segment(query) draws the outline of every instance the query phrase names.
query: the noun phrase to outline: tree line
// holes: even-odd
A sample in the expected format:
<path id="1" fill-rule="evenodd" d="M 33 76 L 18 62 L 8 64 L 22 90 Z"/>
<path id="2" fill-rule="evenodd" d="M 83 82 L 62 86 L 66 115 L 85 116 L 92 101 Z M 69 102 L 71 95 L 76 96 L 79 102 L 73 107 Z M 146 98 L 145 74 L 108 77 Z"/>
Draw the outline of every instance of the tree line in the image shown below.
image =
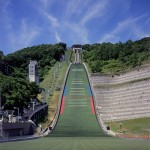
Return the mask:
<path id="1" fill-rule="evenodd" d="M 87 44 L 83 45 L 83 58 L 85 62 L 87 62 L 90 67 L 92 72 L 98 72 L 104 74 L 117 74 L 126 70 L 137 67 L 137 66 L 141 66 L 144 61 L 150 59 L 150 37 L 148 37 L 134 42 L 130 40 L 124 43 L 121 42 L 113 44 L 111 43 L 106 43 L 98 44 L 98 43 L 90 45 L 91 44 Z"/>
<path id="2" fill-rule="evenodd" d="M 8 76 L 4 75 L 1 71 L 0 74 L 0 85 L 2 96 L 2 104 L 4 107 L 4 109 L 13 109 L 13 107 L 18 107 L 23 110 L 24 107 L 28 107 L 28 103 L 29 103 L 31 99 L 36 98 L 36 96 L 40 91 L 40 90 L 39 86 L 34 83 L 30 83 L 28 79 L 28 65 L 30 61 L 30 60 L 34 60 L 38 62 L 38 66 L 39 72 L 40 81 L 42 81 L 45 74 L 47 74 L 48 70 L 52 67 L 53 67 L 56 61 L 60 61 L 63 54 L 64 56 L 66 48 L 66 43 L 59 43 L 54 45 L 50 44 L 44 44 L 25 48 L 8 55 L 4 56 L 2 51 L 0 51 L 0 59 L 1 59 L 6 63 L 10 65 L 13 69 L 13 73 Z"/>

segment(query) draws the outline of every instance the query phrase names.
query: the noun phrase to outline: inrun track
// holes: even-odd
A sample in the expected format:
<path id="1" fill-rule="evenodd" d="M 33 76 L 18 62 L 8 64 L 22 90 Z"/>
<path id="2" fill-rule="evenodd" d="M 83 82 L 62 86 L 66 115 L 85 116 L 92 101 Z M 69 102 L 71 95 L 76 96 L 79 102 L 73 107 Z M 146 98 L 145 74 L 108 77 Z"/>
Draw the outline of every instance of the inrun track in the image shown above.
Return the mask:
<path id="1" fill-rule="evenodd" d="M 92 94 L 87 76 L 86 71 L 83 65 L 81 64 L 72 64 L 70 68 L 65 88 L 64 89 L 60 114 L 58 122 L 54 130 L 50 136 L 70 136 L 72 137 L 76 136 L 80 137 L 85 136 L 89 137 L 90 136 L 106 136 L 103 132 L 98 123 L 95 114 L 94 105 L 93 101 Z"/>

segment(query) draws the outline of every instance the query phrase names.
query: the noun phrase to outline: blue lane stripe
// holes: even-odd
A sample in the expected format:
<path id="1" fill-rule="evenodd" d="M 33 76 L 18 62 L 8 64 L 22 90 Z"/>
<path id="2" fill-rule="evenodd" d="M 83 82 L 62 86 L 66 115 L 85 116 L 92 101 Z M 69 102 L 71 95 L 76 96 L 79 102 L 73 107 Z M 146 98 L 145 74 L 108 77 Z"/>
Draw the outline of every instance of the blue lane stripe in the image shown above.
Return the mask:
<path id="1" fill-rule="evenodd" d="M 92 96 L 92 92 L 90 86 L 88 84 L 88 92 L 90 96 Z"/>
<path id="2" fill-rule="evenodd" d="M 65 85 L 64 90 L 63 96 L 66 96 L 66 87 Z"/>

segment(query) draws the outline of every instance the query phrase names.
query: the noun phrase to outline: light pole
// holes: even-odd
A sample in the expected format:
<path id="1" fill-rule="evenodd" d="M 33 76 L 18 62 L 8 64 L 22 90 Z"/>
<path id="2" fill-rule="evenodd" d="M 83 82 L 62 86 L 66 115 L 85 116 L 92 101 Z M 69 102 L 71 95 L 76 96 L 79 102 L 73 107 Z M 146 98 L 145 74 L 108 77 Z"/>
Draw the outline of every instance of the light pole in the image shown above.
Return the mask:
<path id="1" fill-rule="evenodd" d="M 17 119 L 19 122 L 19 107 L 15 107 L 13 108 L 18 110 L 18 114 Z"/>
<path id="2" fill-rule="evenodd" d="M 31 102 L 33 103 L 33 107 L 32 109 L 34 112 L 35 108 L 35 102 Z"/>

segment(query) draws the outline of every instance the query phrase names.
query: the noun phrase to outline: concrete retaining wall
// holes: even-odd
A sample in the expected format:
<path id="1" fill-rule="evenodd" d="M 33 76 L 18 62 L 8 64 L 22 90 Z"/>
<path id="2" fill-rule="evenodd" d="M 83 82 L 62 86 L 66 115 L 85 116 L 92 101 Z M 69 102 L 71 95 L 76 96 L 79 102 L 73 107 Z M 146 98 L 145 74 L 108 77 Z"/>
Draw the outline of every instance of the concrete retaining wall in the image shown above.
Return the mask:
<path id="1" fill-rule="evenodd" d="M 126 74 L 125 74 L 118 76 L 113 77 L 105 76 L 90 76 L 90 80 L 92 84 L 92 86 L 96 107 L 96 111 L 97 109 L 98 114 L 104 121 L 125 120 L 144 117 L 150 117 L 150 65 L 139 70 L 135 70 Z M 105 84 L 106 85 L 105 89 L 103 86 L 103 88 L 100 86 Z M 98 85 L 102 88 L 96 88 L 95 85 Z M 123 85 L 117 86 L 117 84 L 121 84 L 119 83 L 124 83 Z M 111 84 L 112 84 L 111 87 L 107 86 Z"/>

